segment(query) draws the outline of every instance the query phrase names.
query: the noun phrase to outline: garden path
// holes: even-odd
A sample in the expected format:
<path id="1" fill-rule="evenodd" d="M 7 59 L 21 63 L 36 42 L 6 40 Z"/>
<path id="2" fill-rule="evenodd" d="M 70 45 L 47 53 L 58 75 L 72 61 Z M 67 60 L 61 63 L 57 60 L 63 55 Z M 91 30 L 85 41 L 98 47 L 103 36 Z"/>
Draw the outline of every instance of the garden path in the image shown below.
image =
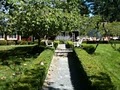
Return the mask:
<path id="1" fill-rule="evenodd" d="M 78 68 L 76 60 L 73 59 L 75 59 L 71 54 L 70 55 L 71 51 L 70 49 L 70 53 L 66 52 L 63 52 L 65 53 L 59 55 L 57 54 L 56 56 L 56 53 L 53 57 L 53 59 L 50 66 L 47 76 L 43 85 L 42 90 L 87 90 L 86 86 L 87 87 L 88 87 L 85 81 L 86 81 L 82 74 L 81 75 L 81 70 L 79 69 Z M 63 50 L 65 51 L 66 47 L 65 49 L 65 44 L 60 44 L 59 46 L 58 44 L 57 50 L 60 50 L 60 54 L 62 49 Z M 57 52 L 58 54 L 58 51 Z"/>

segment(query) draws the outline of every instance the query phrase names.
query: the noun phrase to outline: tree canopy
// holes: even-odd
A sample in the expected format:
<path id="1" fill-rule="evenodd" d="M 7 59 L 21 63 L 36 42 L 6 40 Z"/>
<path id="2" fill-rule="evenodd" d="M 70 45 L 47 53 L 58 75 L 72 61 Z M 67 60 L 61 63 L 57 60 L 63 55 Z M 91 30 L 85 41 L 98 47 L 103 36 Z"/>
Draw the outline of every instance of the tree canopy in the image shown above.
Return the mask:
<path id="1" fill-rule="evenodd" d="M 3 25 L 4 23 L 7 27 L 7 29 L 6 30 L 10 32 L 16 31 L 16 30 L 27 36 L 33 35 L 34 37 L 39 38 L 44 38 L 42 37 L 47 36 L 56 35 L 60 33 L 58 32 L 64 31 L 81 30 L 81 34 L 87 35 L 87 33 L 91 30 L 96 28 L 100 30 L 104 29 L 99 23 L 100 22 L 108 22 L 119 21 L 119 1 L 116 0 L 117 4 L 117 6 L 115 2 L 108 3 L 111 1 L 107 0 L 101 0 L 103 1 L 95 0 L 51 0 L 3 0 L 1 1 L 5 3 L 1 3 L 0 8 L 2 8 L 0 13 L 0 29 L 3 30 Z M 88 17 L 89 12 L 88 10 L 89 8 L 87 4 L 84 4 L 87 2 L 93 2 L 94 10 L 93 12 L 94 16 L 92 17 Z M 107 29 L 111 29 L 107 31 L 115 32 L 110 28 L 105 28 Z M 109 26 L 111 27 L 112 24 L 109 24 L 105 27 Z M 114 16 L 114 17 L 111 15 L 112 13 Z"/>
<path id="2" fill-rule="evenodd" d="M 65 31 L 67 30 L 71 31 L 72 30 L 79 29 L 80 27 L 81 21 L 82 23 L 82 18 L 80 14 L 80 11 L 78 3 L 79 0 L 72 1 L 68 0 L 67 1 L 63 1 L 55 0 L 57 1 L 43 0 L 28 0 L 30 1 L 24 0 L 21 1 L 17 0 L 8 0 L 9 6 L 13 7 L 11 8 L 9 8 L 8 25 L 8 30 L 13 30 L 11 31 L 18 30 L 25 33 L 29 35 L 33 35 L 40 38 L 40 37 L 44 37 L 44 35 L 52 35 L 57 34 L 61 31 Z"/>
<path id="3" fill-rule="evenodd" d="M 85 0 L 88 2 L 95 2 L 92 4 L 94 12 L 92 13 L 101 15 L 104 21 L 110 21 L 111 22 L 116 21 L 120 21 L 120 16 L 119 18 L 120 12 L 120 0 Z"/>

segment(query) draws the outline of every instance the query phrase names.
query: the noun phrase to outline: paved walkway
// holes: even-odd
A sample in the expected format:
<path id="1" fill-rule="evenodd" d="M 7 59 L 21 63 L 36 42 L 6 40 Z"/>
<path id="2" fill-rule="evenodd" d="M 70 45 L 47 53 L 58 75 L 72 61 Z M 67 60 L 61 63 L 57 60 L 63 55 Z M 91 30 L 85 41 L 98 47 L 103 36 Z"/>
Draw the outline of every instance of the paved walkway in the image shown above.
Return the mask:
<path id="1" fill-rule="evenodd" d="M 54 56 L 49 69 L 48 73 L 43 86 L 42 90 L 87 90 L 86 87 L 87 87 L 86 80 L 81 73 L 83 73 L 83 72 L 80 67 L 78 70 L 78 65 L 76 65 L 80 63 L 76 62 L 77 61 L 73 59 L 75 59 L 72 55 L 68 56 L 70 55 L 57 56 L 56 55 Z M 64 44 L 63 45 L 59 45 L 57 46 L 61 49 L 66 49 Z"/>
<path id="2" fill-rule="evenodd" d="M 50 67 L 47 77 L 44 84 L 45 88 L 42 90 L 73 90 L 73 87 L 71 82 L 69 68 L 68 64 L 68 60 L 67 57 L 62 57 L 56 56 L 58 57 L 54 56 L 53 60 Z"/>

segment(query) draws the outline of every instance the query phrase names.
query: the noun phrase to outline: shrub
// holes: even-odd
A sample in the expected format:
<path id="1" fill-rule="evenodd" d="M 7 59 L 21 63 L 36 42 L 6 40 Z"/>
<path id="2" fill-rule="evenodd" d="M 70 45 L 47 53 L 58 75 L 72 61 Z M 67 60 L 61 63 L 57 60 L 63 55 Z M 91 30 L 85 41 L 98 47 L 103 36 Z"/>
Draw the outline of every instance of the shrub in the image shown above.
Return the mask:
<path id="1" fill-rule="evenodd" d="M 11 45 L 15 45 L 15 41 L 11 40 L 10 40 L 6 42 L 8 43 L 6 44 Z"/>
<path id="2" fill-rule="evenodd" d="M 60 40 L 59 42 L 60 44 L 64 44 L 66 42 L 64 40 Z"/>
<path id="3" fill-rule="evenodd" d="M 7 45 L 7 41 L 5 40 L 0 40 L 0 45 Z"/>
<path id="4" fill-rule="evenodd" d="M 117 50 L 120 52 L 120 46 Z"/>
<path id="5" fill-rule="evenodd" d="M 26 41 L 24 41 L 20 40 L 22 41 L 17 41 L 17 44 L 22 45 L 27 45 L 29 43 Z"/>
<path id="6" fill-rule="evenodd" d="M 34 44 L 38 44 L 38 40 L 34 40 L 33 44 L 34 42 Z"/>
<path id="7" fill-rule="evenodd" d="M 88 41 L 85 43 L 90 44 L 98 44 L 96 43 L 104 44 L 108 44 L 108 41 Z"/>
<path id="8" fill-rule="evenodd" d="M 110 40 L 109 42 L 111 43 L 120 44 L 120 40 Z"/>
<path id="9" fill-rule="evenodd" d="M 57 48 L 57 47 L 60 42 L 61 41 L 54 41 L 54 47 Z"/>
<path id="10" fill-rule="evenodd" d="M 28 41 L 29 46 L 30 45 L 34 44 L 34 42 L 30 41 Z"/>
<path id="11" fill-rule="evenodd" d="M 39 55 L 37 59 L 31 61 L 32 65 L 31 64 L 26 67 L 28 68 L 24 69 L 24 74 L 19 81 L 20 84 L 17 84 L 15 90 L 41 90 L 43 84 L 46 77 L 46 75 L 48 71 L 48 69 L 50 65 L 50 63 L 52 59 L 54 53 L 52 49 L 50 50 L 51 49 L 47 49 L 45 50 Z"/>
<path id="12" fill-rule="evenodd" d="M 40 45 L 45 46 L 45 42 L 43 40 L 42 42 L 41 40 Z"/>
<path id="13" fill-rule="evenodd" d="M 84 72 L 85 72 L 87 76 L 89 81 L 90 81 L 90 85 L 92 89 L 89 88 L 89 90 L 118 90 L 120 89 L 115 89 L 115 86 L 113 82 L 112 83 L 112 79 L 109 73 L 106 73 L 108 72 L 104 70 L 108 70 L 104 68 L 99 61 L 99 60 L 102 61 L 97 57 L 103 57 L 101 56 L 96 55 L 98 56 L 94 55 L 96 54 L 92 55 L 88 54 L 87 52 L 82 49 L 78 48 L 73 49 L 75 50 L 75 53 L 77 57 L 78 58 L 80 63 L 81 63 L 80 67 L 82 67 Z"/>
<path id="14" fill-rule="evenodd" d="M 67 41 L 66 44 L 66 48 L 73 48 L 74 46 L 72 41 Z"/>
<path id="15" fill-rule="evenodd" d="M 24 84 L 14 83 L 17 84 L 15 88 L 13 89 L 16 90 L 30 90 L 30 88 L 31 86 L 27 84 Z"/>
<path id="16" fill-rule="evenodd" d="M 93 53 L 95 49 L 95 47 L 91 45 L 84 45 L 83 48 L 87 53 L 92 54 L 93 54 Z"/>

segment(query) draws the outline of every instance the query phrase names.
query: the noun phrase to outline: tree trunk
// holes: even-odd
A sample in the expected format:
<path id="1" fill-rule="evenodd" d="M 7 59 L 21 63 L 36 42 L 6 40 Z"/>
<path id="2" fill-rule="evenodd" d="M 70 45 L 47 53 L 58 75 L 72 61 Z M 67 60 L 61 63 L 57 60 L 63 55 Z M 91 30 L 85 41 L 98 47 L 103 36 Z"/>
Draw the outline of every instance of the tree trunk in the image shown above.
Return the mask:
<path id="1" fill-rule="evenodd" d="M 38 38 L 38 46 L 40 46 L 40 38 Z"/>
<path id="2" fill-rule="evenodd" d="M 96 45 L 96 47 L 95 47 L 93 52 L 91 53 L 95 53 L 96 50 L 99 45 L 102 38 L 100 38 L 100 39 Z"/>
<path id="3" fill-rule="evenodd" d="M 102 40 L 99 40 L 93 52 L 94 54 L 96 50 L 99 45 L 99 42 Z"/>
<path id="4" fill-rule="evenodd" d="M 96 50 L 99 45 L 102 38 L 102 36 L 98 42 L 97 42 L 96 46 L 93 51 L 92 53 L 95 53 Z M 99 23 L 101 22 L 97 22 L 96 25 L 97 31 L 99 28 Z"/>
<path id="5" fill-rule="evenodd" d="M 34 38 L 34 34 L 32 37 L 32 41 L 34 42 L 35 41 Z"/>

